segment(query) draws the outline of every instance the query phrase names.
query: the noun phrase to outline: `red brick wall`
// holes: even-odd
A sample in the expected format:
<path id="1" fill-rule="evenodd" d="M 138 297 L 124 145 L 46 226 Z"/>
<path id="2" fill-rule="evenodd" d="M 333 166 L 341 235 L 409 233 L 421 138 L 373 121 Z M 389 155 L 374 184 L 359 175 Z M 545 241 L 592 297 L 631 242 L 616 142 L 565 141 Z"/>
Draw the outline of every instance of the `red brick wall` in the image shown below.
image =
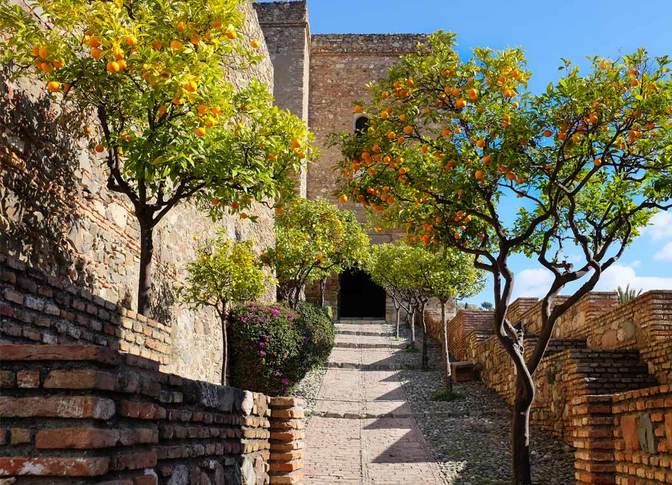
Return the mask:
<path id="1" fill-rule="evenodd" d="M 35 343 L 50 344 L 83 343 L 99 345 L 152 360 L 166 365 L 169 361 L 172 348 L 171 327 L 145 317 L 68 283 L 61 278 L 53 277 L 31 268 L 14 258 L 0 254 L 0 335 L 0 343 Z"/>
<path id="2" fill-rule="evenodd" d="M 79 345 L 1 345 L 0 353 L 0 478 L 19 477 L 15 483 L 83 484 L 92 482 L 125 485 L 192 483 L 221 485 L 239 482 L 241 474 L 245 483 L 261 485 L 267 483 L 269 471 L 275 476 L 270 483 L 295 483 L 297 475 L 286 471 L 302 469 L 301 453 L 287 454 L 287 448 L 302 450 L 303 412 L 299 401 L 289 398 L 269 398 L 261 394 L 189 380 L 159 372 L 155 363 L 100 347 Z"/>
<path id="3" fill-rule="evenodd" d="M 575 446 L 577 485 L 594 483 L 632 485 L 672 483 L 672 385 L 672 291 L 651 291 L 624 305 L 619 305 L 614 293 L 593 293 L 586 296 L 565 314 L 558 323 L 545 357 L 534 375 L 537 391 L 531 421 L 539 428 Z M 470 315 L 461 312 L 450 323 L 449 343 L 452 353 L 474 363 L 480 372 L 480 379 L 508 402 L 512 403 L 514 370 L 510 359 L 494 337 L 472 323 L 489 316 L 483 311 Z M 512 321 L 523 321 L 528 332 L 525 343 L 526 352 L 530 352 L 540 327 L 539 302 L 526 299 L 512 304 Z"/>

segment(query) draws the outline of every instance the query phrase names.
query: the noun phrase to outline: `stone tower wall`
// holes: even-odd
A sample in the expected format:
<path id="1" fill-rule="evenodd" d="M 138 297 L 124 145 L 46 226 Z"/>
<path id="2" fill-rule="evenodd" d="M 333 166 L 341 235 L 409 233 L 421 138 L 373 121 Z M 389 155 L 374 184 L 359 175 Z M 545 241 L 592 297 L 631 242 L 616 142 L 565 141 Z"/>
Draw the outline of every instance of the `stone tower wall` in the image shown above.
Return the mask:
<path id="1" fill-rule="evenodd" d="M 322 198 L 335 203 L 338 174 L 335 168 L 340 160 L 341 154 L 337 146 L 329 146 L 332 133 L 353 132 L 356 116 L 353 112 L 354 103 L 359 100 L 364 101 L 368 99 L 366 84 L 384 77 L 388 69 L 398 61 L 401 55 L 414 51 L 426 37 L 422 35 L 313 35 L 311 44 L 309 124 L 316 137 L 316 145 L 320 151 L 320 159 L 308 167 L 308 199 Z M 327 282 L 327 302 L 337 309 L 338 303 L 339 280 L 336 276 Z M 371 231 L 370 236 L 374 243 L 389 242 L 398 238 L 400 234 Z M 355 211 L 361 221 L 366 222 L 366 214 L 360 207 L 348 202 L 344 207 Z M 394 312 L 392 300 L 388 298 L 387 319 L 393 318 Z M 314 288 L 309 295 L 317 293 Z"/>
<path id="2" fill-rule="evenodd" d="M 0 254 L 7 254 L 89 291 L 94 295 L 127 308 L 134 308 L 136 303 L 139 255 L 139 230 L 127 198 L 107 190 L 105 168 L 82 136 L 84 125 L 96 126 L 92 121 L 82 120 L 77 112 L 68 124 L 71 129 L 55 130 L 56 110 L 39 86 L 32 82 L 7 83 L 0 80 L 0 171 Z M 260 217 L 257 225 L 231 216 L 217 225 L 192 205 L 182 204 L 171 211 L 155 229 L 154 279 L 152 316 L 171 327 L 173 346 L 167 353 L 170 357 L 167 370 L 186 376 L 220 383 L 221 327 L 213 312 L 191 312 L 176 301 L 175 288 L 183 279 L 185 263 L 193 258 L 195 237 L 207 237 L 220 225 L 233 237 L 253 239 L 258 250 L 274 243 L 274 222 L 272 210 L 258 206 L 253 213 Z M 267 53 L 265 59 L 251 70 L 236 77 L 233 82 L 243 84 L 253 77 L 273 86 L 273 69 Z M 264 40 L 254 9 L 248 3 L 245 7 L 247 16 L 246 34 Z M 266 299 L 274 299 L 274 289 L 269 288 Z M 6 340 L 0 331 L 0 343 Z"/>
<path id="3" fill-rule="evenodd" d="M 264 35 L 274 70 L 274 94 L 276 102 L 279 106 L 288 110 L 308 123 L 308 107 L 310 68 L 310 29 L 308 21 L 308 13 L 305 1 L 256 3 L 255 6 Z M 307 183 L 307 169 L 305 165 L 298 179 L 297 189 L 302 197 L 306 197 Z"/>

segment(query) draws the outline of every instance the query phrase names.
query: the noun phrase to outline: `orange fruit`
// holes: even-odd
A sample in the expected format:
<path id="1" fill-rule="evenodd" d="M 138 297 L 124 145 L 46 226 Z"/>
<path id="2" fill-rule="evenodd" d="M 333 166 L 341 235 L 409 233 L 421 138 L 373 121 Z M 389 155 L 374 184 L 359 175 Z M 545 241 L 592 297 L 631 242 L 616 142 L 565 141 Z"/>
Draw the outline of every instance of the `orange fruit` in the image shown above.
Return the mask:
<path id="1" fill-rule="evenodd" d="M 201 104 L 197 106 L 197 111 L 199 115 L 205 115 L 208 111 L 207 105 Z"/>
<path id="2" fill-rule="evenodd" d="M 461 110 L 465 108 L 467 104 L 465 100 L 462 98 L 460 98 L 455 101 L 455 107 L 456 109 Z"/>
<path id="3" fill-rule="evenodd" d="M 254 49 L 259 49 L 260 47 L 260 42 L 256 39 L 252 39 L 250 43 L 251 47 Z"/>
<path id="4" fill-rule="evenodd" d="M 229 27 L 225 33 L 226 37 L 231 40 L 237 38 L 237 32 L 231 27 Z"/>
<path id="5" fill-rule="evenodd" d="M 511 181 L 515 180 L 516 179 L 516 175 L 512 172 L 508 172 L 506 176 L 507 179 Z"/>
<path id="6" fill-rule="evenodd" d="M 489 155 L 487 155 L 483 157 L 482 161 L 485 165 L 489 164 L 491 160 L 491 156 Z"/>
<path id="7" fill-rule="evenodd" d="M 94 36 L 90 36 L 86 41 L 87 45 L 92 48 L 97 48 L 101 46 L 101 42 L 98 38 Z"/>
<path id="8" fill-rule="evenodd" d="M 240 208 L 240 204 L 239 203 L 234 201 L 234 202 L 231 203 L 231 208 L 235 210 L 239 209 Z"/>
<path id="9" fill-rule="evenodd" d="M 53 67 L 56 69 L 61 69 L 65 64 L 63 60 L 61 59 L 57 59 L 52 62 Z"/>
<path id="10" fill-rule="evenodd" d="M 185 83 L 183 87 L 184 87 L 185 91 L 190 92 L 188 93 L 193 93 L 197 91 L 198 87 L 197 83 L 193 81 L 187 81 L 189 82 Z"/>
<path id="11" fill-rule="evenodd" d="M 172 103 L 177 106 L 185 104 L 184 103 L 184 99 L 180 97 L 175 97 L 174 99 L 173 97 Z"/>
<path id="12" fill-rule="evenodd" d="M 95 151 L 98 153 L 102 153 L 106 150 L 105 149 L 104 145 L 100 144 L 97 144 L 95 148 Z"/>
<path id="13" fill-rule="evenodd" d="M 179 40 L 172 40 L 170 43 L 171 50 L 172 49 L 177 50 L 182 49 L 183 45 Z"/>
<path id="14" fill-rule="evenodd" d="M 297 149 L 301 147 L 302 146 L 301 141 L 297 138 L 293 138 L 291 145 L 293 149 Z"/>
<path id="15" fill-rule="evenodd" d="M 206 133 L 206 129 L 203 127 L 198 127 L 194 129 L 194 131 L 195 135 L 200 138 L 204 137 Z"/>
<path id="16" fill-rule="evenodd" d="M 61 89 L 61 83 L 60 83 L 56 81 L 50 81 L 47 85 L 47 90 L 52 93 L 57 92 Z"/>
<path id="17" fill-rule="evenodd" d="M 222 28 L 222 24 L 221 20 L 218 19 L 214 21 L 213 20 L 212 27 L 215 29 L 220 29 Z"/>
<path id="18" fill-rule="evenodd" d="M 216 206 L 218 206 L 220 203 L 221 202 L 219 198 L 215 197 L 214 197 L 210 199 L 210 201 L 211 205 Z"/>
<path id="19" fill-rule="evenodd" d="M 120 72 L 121 68 L 121 67 L 118 62 L 114 61 L 108 62 L 108 63 L 106 68 L 108 72 L 112 73 L 116 73 Z"/>
<path id="20" fill-rule="evenodd" d="M 127 67 L 127 62 L 123 59 L 122 59 L 118 61 L 119 67 L 120 65 L 120 70 L 125 70 Z"/>
<path id="21" fill-rule="evenodd" d="M 125 55 L 123 50 L 119 48 L 116 48 L 112 50 L 112 54 L 115 60 L 117 60 L 117 61 L 122 59 L 126 56 Z"/>
<path id="22" fill-rule="evenodd" d="M 476 170 L 474 174 L 474 178 L 477 180 L 482 180 L 484 177 L 484 172 L 481 170 Z"/>
<path id="23" fill-rule="evenodd" d="M 200 44 L 201 40 L 199 36 L 195 34 L 191 36 L 190 41 L 194 46 L 196 46 Z"/>
<path id="24" fill-rule="evenodd" d="M 183 32 L 186 30 L 186 26 L 185 22 L 181 21 L 177 23 L 176 28 L 179 32 Z"/>
<path id="25" fill-rule="evenodd" d="M 408 125 L 403 128 L 404 133 L 409 134 L 409 135 L 413 133 L 413 127 L 409 125 Z"/>
<path id="26" fill-rule="evenodd" d="M 344 194 L 341 194 L 338 199 L 339 201 L 339 203 L 344 204 L 348 201 L 348 196 Z"/>
<path id="27" fill-rule="evenodd" d="M 543 134 L 544 137 L 551 137 L 553 136 L 553 132 L 552 131 L 547 129 L 547 130 L 544 131 Z"/>
<path id="28" fill-rule="evenodd" d="M 594 163 L 595 167 L 600 167 L 602 164 L 602 160 L 598 158 L 594 160 Z"/>
<path id="29" fill-rule="evenodd" d="M 356 104 L 353 109 L 354 113 L 361 113 L 362 111 L 362 106 L 358 104 Z"/>
<path id="30" fill-rule="evenodd" d="M 476 143 L 476 146 L 480 148 L 484 148 L 486 144 L 484 139 L 478 139 Z"/>
<path id="31" fill-rule="evenodd" d="M 157 51 L 162 49 L 162 44 L 160 41 L 156 40 L 152 42 L 152 48 Z"/>
<path id="32" fill-rule="evenodd" d="M 453 133 L 453 131 L 449 128 L 444 128 L 442 131 L 442 135 L 445 137 L 450 137 Z"/>
<path id="33" fill-rule="evenodd" d="M 160 117 L 166 116 L 167 110 L 166 106 L 163 105 L 159 107 L 158 112 Z"/>
<path id="34" fill-rule="evenodd" d="M 126 39 L 126 44 L 131 47 L 137 45 L 138 41 L 136 37 L 134 36 L 128 36 Z"/>
<path id="35" fill-rule="evenodd" d="M 478 94 L 479 96 L 478 90 L 477 90 L 474 88 L 469 88 L 466 93 L 470 100 L 475 101 L 478 99 Z"/>

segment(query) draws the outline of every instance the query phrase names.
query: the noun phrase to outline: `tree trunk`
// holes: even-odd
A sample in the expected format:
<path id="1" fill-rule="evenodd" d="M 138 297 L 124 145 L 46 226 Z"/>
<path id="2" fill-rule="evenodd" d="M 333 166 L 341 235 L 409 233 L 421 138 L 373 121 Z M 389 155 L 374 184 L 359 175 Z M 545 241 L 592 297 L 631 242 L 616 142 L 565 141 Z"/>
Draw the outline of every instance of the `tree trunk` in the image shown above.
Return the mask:
<path id="1" fill-rule="evenodd" d="M 221 382 L 224 387 L 227 383 L 228 351 L 228 318 L 225 314 L 222 318 L 222 332 L 223 344 L 222 367 L 222 373 Z"/>
<path id="2" fill-rule="evenodd" d="M 512 423 L 512 453 L 513 481 L 514 485 L 532 485 L 530 455 L 530 429 L 529 424 L 531 404 L 534 398 L 534 384 L 531 377 L 519 373 L 516 380 L 516 392 L 513 410 Z M 531 394 L 528 389 L 533 389 Z"/>
<path id="3" fill-rule="evenodd" d="M 442 327 L 443 351 L 445 371 L 444 375 L 445 381 L 446 389 L 449 393 L 453 391 L 452 372 L 449 351 L 448 332 L 446 315 L 445 308 L 446 301 L 441 301 L 441 317 Z"/>
<path id="4" fill-rule="evenodd" d="M 411 347 L 415 349 L 416 347 L 415 323 L 415 310 L 414 308 L 411 312 L 410 320 L 411 334 Z"/>
<path id="5" fill-rule="evenodd" d="M 326 278 L 322 278 L 320 281 L 320 302 L 321 308 L 324 308 L 326 305 L 325 295 L 326 291 Z"/>
<path id="6" fill-rule="evenodd" d="M 152 268 L 153 244 L 153 225 L 144 217 L 138 216 L 140 228 L 140 244 L 141 248 L 140 255 L 139 280 L 138 289 L 137 312 L 148 317 L 149 307 L 149 300 L 152 278 L 151 272 Z"/>
<path id="7" fill-rule="evenodd" d="M 398 339 L 400 336 L 400 307 L 395 305 L 395 309 L 396 327 L 396 338 Z"/>
<path id="8" fill-rule="evenodd" d="M 420 308 L 421 318 L 421 322 L 423 330 L 422 350 L 421 369 L 426 371 L 428 368 L 428 343 L 426 322 L 425 315 L 425 308 L 427 304 L 423 303 Z"/>

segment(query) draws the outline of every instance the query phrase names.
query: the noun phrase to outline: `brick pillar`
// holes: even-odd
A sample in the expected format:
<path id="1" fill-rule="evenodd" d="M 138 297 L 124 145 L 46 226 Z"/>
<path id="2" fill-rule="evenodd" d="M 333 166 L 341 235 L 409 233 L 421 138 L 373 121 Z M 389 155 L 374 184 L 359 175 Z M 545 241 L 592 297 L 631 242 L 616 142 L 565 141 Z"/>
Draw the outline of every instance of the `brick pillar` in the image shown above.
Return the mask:
<path id="1" fill-rule="evenodd" d="M 592 484 L 611 485 L 615 483 L 614 434 L 614 422 L 611 395 L 585 395 L 573 399 L 571 403 L 571 433 L 572 443 L 575 448 L 575 476 L 577 485 Z"/>
<path id="2" fill-rule="evenodd" d="M 270 478 L 270 485 L 301 484 L 303 477 L 304 456 L 303 454 L 305 421 L 303 407 L 303 400 L 289 397 L 271 397 L 270 402 L 271 413 L 270 424 L 271 429 Z"/>

